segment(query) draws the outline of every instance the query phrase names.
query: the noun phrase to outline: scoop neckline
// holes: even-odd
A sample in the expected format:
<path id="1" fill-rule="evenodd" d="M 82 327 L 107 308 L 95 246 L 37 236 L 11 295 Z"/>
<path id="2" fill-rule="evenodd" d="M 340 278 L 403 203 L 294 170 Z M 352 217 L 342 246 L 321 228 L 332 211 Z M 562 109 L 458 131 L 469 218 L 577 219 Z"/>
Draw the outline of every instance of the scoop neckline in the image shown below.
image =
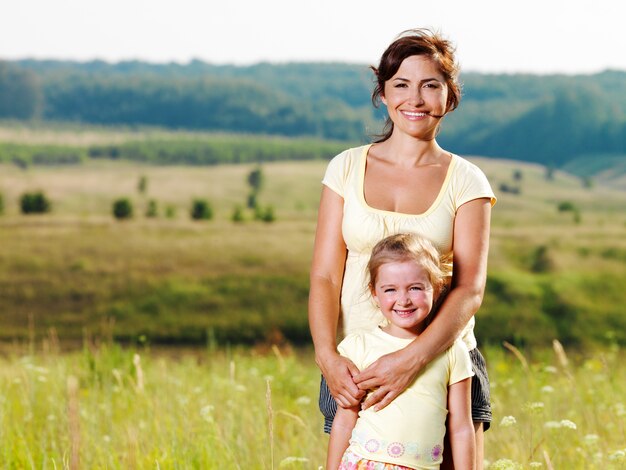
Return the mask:
<path id="1" fill-rule="evenodd" d="M 450 153 L 451 159 L 443 182 L 440 188 L 437 196 L 431 205 L 422 213 L 415 214 L 400 212 L 390 211 L 373 207 L 368 204 L 365 198 L 364 189 L 364 179 L 368 153 L 373 144 L 368 144 L 364 146 L 362 151 L 359 172 L 359 189 L 358 194 L 360 202 L 365 209 L 375 213 L 385 214 L 394 216 L 418 218 L 425 217 L 432 213 L 440 203 L 451 178 L 452 173 L 457 161 L 457 155 Z"/>

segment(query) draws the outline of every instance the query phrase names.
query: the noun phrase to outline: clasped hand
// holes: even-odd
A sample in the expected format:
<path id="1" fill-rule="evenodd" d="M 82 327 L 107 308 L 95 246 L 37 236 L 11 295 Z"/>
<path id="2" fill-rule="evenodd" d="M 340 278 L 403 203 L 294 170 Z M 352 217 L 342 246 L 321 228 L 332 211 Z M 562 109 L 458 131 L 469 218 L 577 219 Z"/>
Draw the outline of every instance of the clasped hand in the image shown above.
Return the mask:
<path id="1" fill-rule="evenodd" d="M 403 392 L 414 379 L 418 372 L 415 367 L 416 363 L 410 363 L 401 350 L 382 356 L 364 370 L 353 376 L 354 383 L 363 391 L 374 390 L 362 404 L 362 409 L 366 409 L 374 406 L 374 410 L 378 411 L 382 409 L 392 402 L 395 398 Z"/>
<path id="2" fill-rule="evenodd" d="M 376 411 L 384 408 L 406 389 L 418 373 L 415 362 L 408 359 L 401 350 L 381 357 L 361 372 L 348 358 L 338 355 L 324 364 L 323 372 L 330 390 L 338 405 L 344 408 L 348 408 L 356 406 L 360 403 L 368 390 L 374 390 L 361 405 L 362 410 L 374 406 Z"/>

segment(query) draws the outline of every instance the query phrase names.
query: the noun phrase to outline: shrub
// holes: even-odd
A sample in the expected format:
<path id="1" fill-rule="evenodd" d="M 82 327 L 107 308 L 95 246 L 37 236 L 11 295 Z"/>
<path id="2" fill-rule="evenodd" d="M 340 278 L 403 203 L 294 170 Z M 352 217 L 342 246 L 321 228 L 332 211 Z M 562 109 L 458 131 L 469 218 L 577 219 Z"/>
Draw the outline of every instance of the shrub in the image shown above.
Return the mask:
<path id="1" fill-rule="evenodd" d="M 169 219 L 174 219 L 176 216 L 176 206 L 172 205 L 168 205 L 165 209 L 165 217 Z"/>
<path id="2" fill-rule="evenodd" d="M 158 215 L 158 208 L 157 201 L 153 199 L 152 199 L 148 201 L 148 205 L 146 211 L 146 217 L 151 218 L 157 217 Z"/>
<path id="3" fill-rule="evenodd" d="M 499 190 L 504 193 L 515 194 L 517 194 L 516 195 L 521 193 L 520 187 L 507 184 L 508 183 L 501 183 L 499 187 Z"/>
<path id="4" fill-rule="evenodd" d="M 256 192 L 252 192 L 248 195 L 247 202 L 247 207 L 250 209 L 256 209 L 258 205 Z"/>
<path id="5" fill-rule="evenodd" d="M 121 198 L 114 201 L 113 206 L 113 214 L 115 218 L 120 219 L 127 219 L 133 217 L 133 206 L 131 201 L 127 198 Z"/>
<path id="6" fill-rule="evenodd" d="M 241 206 L 237 205 L 234 209 L 232 214 L 231 219 L 234 222 L 243 222 L 244 220 L 244 215 Z"/>
<path id="7" fill-rule="evenodd" d="M 49 200 L 42 191 L 31 193 L 26 193 L 22 195 L 20 202 L 22 214 L 41 213 L 48 213 L 51 209 L 51 204 Z"/>
<path id="8" fill-rule="evenodd" d="M 577 209 L 575 205 L 575 204 L 570 201 L 564 201 L 559 203 L 557 207 L 559 212 L 576 211 Z"/>
<path id="9" fill-rule="evenodd" d="M 249 173 L 247 180 L 249 185 L 251 186 L 253 192 L 256 193 L 260 191 L 263 185 L 264 180 L 264 176 L 261 168 L 259 167 Z"/>
<path id="10" fill-rule="evenodd" d="M 212 219 L 213 215 L 213 210 L 211 206 L 207 200 L 201 199 L 195 199 L 192 203 L 191 214 L 191 218 L 195 220 L 208 220 Z"/>
<path id="11" fill-rule="evenodd" d="M 275 221 L 275 215 L 273 206 L 267 206 L 263 212 L 262 210 L 261 216 L 261 220 L 267 223 L 270 223 Z"/>
<path id="12" fill-rule="evenodd" d="M 146 194 L 148 182 L 147 177 L 142 175 L 139 179 L 137 187 L 138 192 L 142 194 Z"/>
<path id="13" fill-rule="evenodd" d="M 551 271 L 553 268 L 553 262 L 549 253 L 547 246 L 541 245 L 536 248 L 530 255 L 530 267 L 532 272 L 537 273 L 543 273 Z"/>

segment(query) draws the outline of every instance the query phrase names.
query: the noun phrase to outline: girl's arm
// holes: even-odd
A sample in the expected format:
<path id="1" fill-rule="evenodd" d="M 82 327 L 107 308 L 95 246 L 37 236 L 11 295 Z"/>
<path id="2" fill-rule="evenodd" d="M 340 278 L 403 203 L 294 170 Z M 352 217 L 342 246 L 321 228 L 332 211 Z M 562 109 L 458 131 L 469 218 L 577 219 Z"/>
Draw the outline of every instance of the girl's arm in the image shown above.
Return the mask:
<path id="1" fill-rule="evenodd" d="M 454 227 L 453 242 L 454 271 L 451 289 L 434 319 L 424 332 L 414 341 L 402 350 L 383 356 L 353 378 L 361 390 L 378 389 L 364 401 L 364 408 L 376 405 L 376 409 L 382 409 L 406 389 L 425 365 L 452 345 L 470 319 L 481 305 L 486 281 L 487 261 L 489 242 L 491 204 L 489 199 L 481 198 L 464 203 L 457 211 Z"/>
<path id="2" fill-rule="evenodd" d="M 350 408 L 343 408 L 339 407 L 335 416 L 331 430 L 327 457 L 326 470 L 336 470 L 339 466 L 342 457 L 349 444 L 350 437 L 357 420 L 360 407 L 358 405 Z"/>
<path id="3" fill-rule="evenodd" d="M 475 431 L 471 415 L 471 378 L 467 378 L 450 386 L 448 390 L 448 419 L 447 430 L 451 447 L 452 460 L 455 468 L 473 470 L 476 468 L 476 454 Z"/>
<path id="4" fill-rule="evenodd" d="M 339 405 L 343 407 L 356 406 L 365 393 L 356 386 L 352 377 L 359 371 L 350 360 L 339 355 L 336 349 L 336 341 L 340 307 L 340 297 L 347 250 L 342 234 L 343 198 L 324 185 L 320 202 L 312 265 L 310 275 L 310 287 L 308 308 L 310 329 L 315 349 L 316 361 L 326 379 L 331 393 Z"/>

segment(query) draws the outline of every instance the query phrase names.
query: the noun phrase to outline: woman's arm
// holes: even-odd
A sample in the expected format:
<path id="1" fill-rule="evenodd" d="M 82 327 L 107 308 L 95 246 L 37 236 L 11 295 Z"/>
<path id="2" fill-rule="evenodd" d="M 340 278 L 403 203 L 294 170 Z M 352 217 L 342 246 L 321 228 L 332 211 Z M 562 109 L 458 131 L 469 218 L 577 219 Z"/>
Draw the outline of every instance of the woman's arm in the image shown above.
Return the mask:
<path id="1" fill-rule="evenodd" d="M 342 457 L 345 451 L 348 447 L 350 438 L 358 417 L 359 405 L 349 408 L 338 408 L 337 413 L 334 419 L 330 435 L 327 458 L 326 470 L 334 470 L 338 468 Z"/>
<path id="2" fill-rule="evenodd" d="M 471 415 L 471 378 L 467 378 L 450 386 L 448 390 L 448 411 L 449 409 L 447 429 L 452 453 L 451 452 L 454 468 L 472 470 L 476 468 L 476 456 L 475 431 Z"/>
<path id="3" fill-rule="evenodd" d="M 342 235 L 343 199 L 335 192 L 324 186 L 319 206 L 318 219 L 310 277 L 310 287 L 308 308 L 310 329 L 314 344 L 316 361 L 326 379 L 331 393 L 341 407 L 356 406 L 365 393 L 356 386 L 351 377 L 359 371 L 350 360 L 339 355 L 336 349 L 336 341 L 340 307 L 340 299 L 347 249 Z"/>
<path id="4" fill-rule="evenodd" d="M 376 409 L 382 409 L 400 394 L 414 379 L 422 368 L 451 345 L 481 305 L 486 281 L 489 240 L 491 205 L 490 200 L 484 197 L 464 203 L 457 211 L 454 225 L 453 252 L 454 271 L 451 289 L 446 297 L 433 321 L 421 335 L 404 349 L 381 357 L 353 378 L 361 390 L 379 388 L 364 401 L 364 408 L 376 405 Z"/>

